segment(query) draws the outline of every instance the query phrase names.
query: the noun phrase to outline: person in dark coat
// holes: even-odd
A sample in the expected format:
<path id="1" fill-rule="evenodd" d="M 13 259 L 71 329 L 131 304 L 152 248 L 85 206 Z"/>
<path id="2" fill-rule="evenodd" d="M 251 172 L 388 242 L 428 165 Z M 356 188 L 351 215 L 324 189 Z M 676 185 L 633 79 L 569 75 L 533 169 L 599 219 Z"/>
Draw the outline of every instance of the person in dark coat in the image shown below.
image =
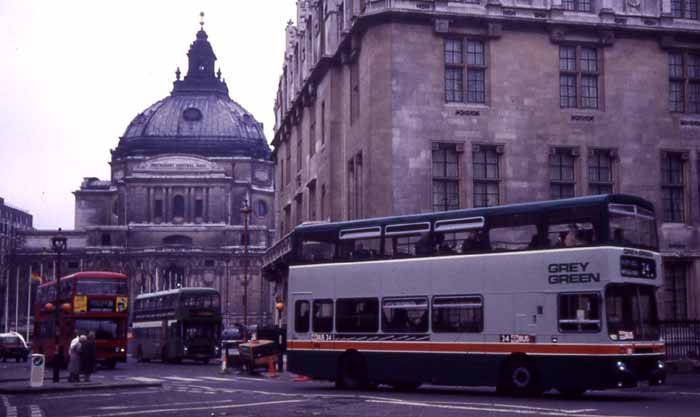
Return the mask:
<path id="1" fill-rule="evenodd" d="M 90 377 L 93 372 L 95 368 L 96 362 L 95 332 L 90 332 L 86 341 L 82 345 L 80 353 L 81 356 L 80 361 L 81 373 L 84 374 L 84 380 L 89 383 Z"/>

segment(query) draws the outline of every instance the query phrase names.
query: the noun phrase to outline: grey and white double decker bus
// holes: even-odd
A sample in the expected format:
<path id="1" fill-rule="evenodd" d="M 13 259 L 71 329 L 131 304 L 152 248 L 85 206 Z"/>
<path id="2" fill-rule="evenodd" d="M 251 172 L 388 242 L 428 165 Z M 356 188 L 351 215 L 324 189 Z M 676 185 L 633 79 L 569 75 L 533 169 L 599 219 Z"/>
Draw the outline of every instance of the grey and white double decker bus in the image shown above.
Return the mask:
<path id="1" fill-rule="evenodd" d="M 659 335 L 655 292 L 661 283 L 661 264 L 653 204 L 631 195 L 602 195 L 540 202 L 333 223 L 301 225 L 268 251 L 263 271 L 268 274 L 288 271 L 288 368 L 292 372 L 330 381 L 341 387 L 355 388 L 382 383 L 410 389 L 424 383 L 447 385 L 490 385 L 505 393 L 536 394 L 553 388 L 566 395 L 579 395 L 589 389 L 636 386 L 640 382 L 659 385 L 666 380 L 662 362 L 664 345 Z"/>
<path id="2" fill-rule="evenodd" d="M 217 356 L 221 330 L 221 312 L 219 292 L 212 288 L 180 288 L 136 296 L 133 324 L 132 324 L 134 340 L 135 356 L 139 361 L 148 361 L 152 359 L 160 359 L 166 362 L 179 362 L 183 359 L 193 359 L 206 363 Z"/>

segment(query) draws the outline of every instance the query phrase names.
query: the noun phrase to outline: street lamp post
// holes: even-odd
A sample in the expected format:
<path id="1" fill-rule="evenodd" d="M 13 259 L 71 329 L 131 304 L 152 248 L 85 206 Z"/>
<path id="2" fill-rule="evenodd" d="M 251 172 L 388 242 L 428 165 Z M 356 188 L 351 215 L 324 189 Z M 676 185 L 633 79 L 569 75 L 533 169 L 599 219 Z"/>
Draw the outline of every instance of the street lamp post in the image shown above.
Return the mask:
<path id="1" fill-rule="evenodd" d="M 244 200 L 243 206 L 240 211 L 244 218 L 244 232 L 243 236 L 244 250 L 243 266 L 244 272 L 243 287 L 244 291 L 243 298 L 243 302 L 244 316 L 243 323 L 246 329 L 246 334 L 247 336 L 248 316 L 248 275 L 249 241 L 249 229 L 248 231 L 249 217 L 252 211 L 252 210 L 248 205 L 247 200 Z"/>
<path id="2" fill-rule="evenodd" d="M 54 316 L 54 337 L 55 345 L 53 369 L 53 382 L 58 384 L 60 375 L 60 368 L 64 361 L 63 349 L 59 346 L 60 342 L 60 313 L 59 309 L 60 301 L 61 263 L 61 254 L 67 249 L 67 239 L 62 233 L 61 227 L 58 230 L 58 234 L 51 238 L 51 245 L 53 250 L 57 256 L 55 273 L 56 273 Z"/>

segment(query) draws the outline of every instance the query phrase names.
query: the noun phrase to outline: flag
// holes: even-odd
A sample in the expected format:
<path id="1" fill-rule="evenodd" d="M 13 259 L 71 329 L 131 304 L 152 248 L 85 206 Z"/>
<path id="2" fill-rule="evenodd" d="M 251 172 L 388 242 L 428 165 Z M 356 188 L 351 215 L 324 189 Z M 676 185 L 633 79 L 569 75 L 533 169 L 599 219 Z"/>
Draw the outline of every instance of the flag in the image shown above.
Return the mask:
<path id="1" fill-rule="evenodd" d="M 32 282 L 36 282 L 36 283 L 40 284 L 43 282 L 43 278 L 42 277 L 38 272 L 34 271 L 33 273 L 32 271 L 31 278 Z"/>

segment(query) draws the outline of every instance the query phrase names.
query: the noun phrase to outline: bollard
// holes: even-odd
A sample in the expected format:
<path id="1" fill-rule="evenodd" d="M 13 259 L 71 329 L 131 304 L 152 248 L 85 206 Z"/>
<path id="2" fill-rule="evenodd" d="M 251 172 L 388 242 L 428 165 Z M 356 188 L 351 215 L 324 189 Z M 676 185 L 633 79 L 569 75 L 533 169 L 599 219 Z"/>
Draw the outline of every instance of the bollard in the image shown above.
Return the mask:
<path id="1" fill-rule="evenodd" d="M 222 355 L 221 368 L 220 373 L 224 374 L 227 373 L 228 373 L 227 354 L 227 349 L 223 349 L 225 350 L 222 350 Z"/>
<path id="2" fill-rule="evenodd" d="M 277 377 L 276 369 L 274 361 L 272 356 L 269 356 L 268 359 L 268 377 L 275 378 L 273 377 Z"/>

